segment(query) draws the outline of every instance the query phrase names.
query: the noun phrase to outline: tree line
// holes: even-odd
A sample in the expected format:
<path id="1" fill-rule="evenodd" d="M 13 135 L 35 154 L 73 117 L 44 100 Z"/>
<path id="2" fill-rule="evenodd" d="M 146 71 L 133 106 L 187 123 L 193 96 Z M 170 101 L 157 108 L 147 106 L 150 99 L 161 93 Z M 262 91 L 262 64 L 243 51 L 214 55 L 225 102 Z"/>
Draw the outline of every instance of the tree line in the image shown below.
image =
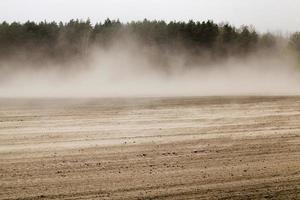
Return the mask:
<path id="1" fill-rule="evenodd" d="M 175 50 L 179 47 L 186 50 L 193 55 L 202 55 L 204 51 L 215 57 L 219 58 L 231 56 L 245 56 L 262 49 L 272 51 L 278 49 L 278 36 L 274 35 L 270 33 L 260 34 L 253 28 L 248 26 L 244 26 L 237 28 L 229 24 L 217 24 L 212 21 L 205 21 L 201 22 L 197 21 L 179 22 L 152 21 L 146 20 L 127 23 L 122 23 L 117 20 L 106 19 L 105 22 L 93 24 L 88 20 L 71 20 L 67 23 L 45 22 L 34 22 L 30 21 L 23 23 L 14 22 L 12 23 L 2 22 L 0 25 L 0 60 L 6 59 L 10 57 L 14 57 L 31 56 L 37 59 L 46 57 L 52 59 L 60 61 L 65 61 L 76 56 L 85 57 L 90 51 L 92 47 L 100 47 L 105 48 L 115 41 L 122 41 L 129 37 L 142 44 L 147 47 L 154 46 L 162 50 Z M 300 49 L 300 33 L 298 32 L 291 35 L 287 43 L 286 48 L 290 48 L 299 55 Z"/>

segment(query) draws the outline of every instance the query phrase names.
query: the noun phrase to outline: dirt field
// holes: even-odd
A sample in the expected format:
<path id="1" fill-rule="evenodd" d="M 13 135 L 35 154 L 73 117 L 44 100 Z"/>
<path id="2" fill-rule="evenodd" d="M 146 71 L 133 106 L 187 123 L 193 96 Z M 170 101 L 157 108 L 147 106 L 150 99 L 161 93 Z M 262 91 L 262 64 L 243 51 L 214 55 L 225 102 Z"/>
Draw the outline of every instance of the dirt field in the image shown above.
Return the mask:
<path id="1" fill-rule="evenodd" d="M 0 100 L 0 199 L 300 199 L 300 97 L 215 97 L 213 98 L 185 98 L 105 99 L 80 100 L 44 99 L 27 100 L 5 99 Z"/>

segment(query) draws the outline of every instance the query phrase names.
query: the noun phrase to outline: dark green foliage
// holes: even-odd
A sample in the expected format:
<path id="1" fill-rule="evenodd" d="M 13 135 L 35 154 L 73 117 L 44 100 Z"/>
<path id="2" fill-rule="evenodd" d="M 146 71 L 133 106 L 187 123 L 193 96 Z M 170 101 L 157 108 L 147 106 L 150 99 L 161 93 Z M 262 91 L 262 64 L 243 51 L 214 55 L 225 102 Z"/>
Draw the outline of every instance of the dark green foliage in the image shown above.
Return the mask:
<path id="1" fill-rule="evenodd" d="M 240 32 L 238 36 L 238 47 L 241 53 L 247 53 L 254 50 L 256 46 L 258 40 L 258 36 L 255 30 L 249 30 L 249 28 L 247 27 L 243 27 Z"/>
<path id="2" fill-rule="evenodd" d="M 289 43 L 290 47 L 298 53 L 300 54 L 300 32 L 298 32 L 294 33 L 290 38 L 290 42 Z"/>
<path id="3" fill-rule="evenodd" d="M 168 23 L 164 21 L 152 21 L 146 20 L 124 24 L 117 20 L 106 19 L 104 23 L 99 23 L 92 25 L 90 21 L 72 20 L 67 23 L 45 22 L 36 23 L 29 21 L 25 23 L 9 23 L 3 22 L 0 26 L 0 59 L 18 55 L 33 55 L 44 58 L 48 58 L 61 61 L 67 60 L 75 56 L 84 57 L 88 54 L 92 46 L 99 46 L 105 48 L 114 41 L 129 37 L 142 43 L 145 47 L 155 46 L 162 50 L 165 49 L 174 50 L 179 47 L 187 51 L 193 55 L 204 55 L 203 52 L 208 52 L 219 57 L 235 56 L 243 56 L 255 51 L 258 47 L 271 48 L 275 47 L 276 40 L 275 36 L 268 34 L 260 36 L 253 29 L 246 26 L 238 29 L 228 24 L 223 25 L 219 25 L 211 21 L 197 22 L 193 21 L 185 22 L 177 22 L 173 21 Z M 291 38 L 290 45 L 292 48 L 300 52 L 300 33 L 295 33 Z"/>
<path id="4" fill-rule="evenodd" d="M 292 34 L 289 41 L 289 46 L 291 50 L 295 53 L 295 56 L 297 60 L 299 66 L 300 68 L 300 32 L 295 32 L 297 33 Z"/>
<path id="5" fill-rule="evenodd" d="M 226 24 L 224 25 L 219 27 L 219 31 L 217 47 L 218 54 L 221 56 L 226 56 L 231 55 L 237 53 L 237 49 L 238 41 L 239 34 L 237 30 L 233 27 L 228 24 Z"/>
<path id="6" fill-rule="evenodd" d="M 104 23 L 97 23 L 94 27 L 90 27 L 92 28 L 92 35 L 91 39 L 94 43 L 98 43 L 102 45 L 106 45 L 109 42 L 115 37 L 122 27 L 122 24 L 118 21 L 120 20 L 115 21 L 115 20 L 106 19 Z"/>
<path id="7" fill-rule="evenodd" d="M 265 33 L 267 34 L 263 34 L 261 37 L 259 43 L 260 41 L 260 46 L 267 49 L 271 49 L 275 47 L 276 45 L 276 37 L 274 35 L 270 33 Z"/>

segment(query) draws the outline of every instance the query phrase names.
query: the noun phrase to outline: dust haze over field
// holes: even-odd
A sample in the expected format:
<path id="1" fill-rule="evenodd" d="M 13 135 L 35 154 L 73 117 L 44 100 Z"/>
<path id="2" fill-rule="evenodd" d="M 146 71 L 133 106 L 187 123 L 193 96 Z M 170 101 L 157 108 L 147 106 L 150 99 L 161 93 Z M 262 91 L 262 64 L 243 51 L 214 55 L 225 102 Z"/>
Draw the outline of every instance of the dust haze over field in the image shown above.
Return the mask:
<path id="1" fill-rule="evenodd" d="M 0 22 L 0 199 L 238 199 L 299 199 L 300 191 L 300 71 L 300 31 L 287 36 L 270 33 L 259 33 L 251 26 L 235 27 L 229 24 L 217 24 L 212 21 L 173 21 L 169 22 L 153 20 L 134 21 L 127 23 L 108 19 L 93 25 L 90 20 L 76 20 L 65 22 Z"/>
<path id="2" fill-rule="evenodd" d="M 204 62 L 188 62 L 198 58 L 182 51 L 165 53 L 163 57 L 156 48 L 151 49 L 142 47 L 144 46 L 135 42 L 116 43 L 105 49 L 97 47 L 90 51 L 86 60 L 78 59 L 62 64 L 54 64 L 50 62 L 41 62 L 41 64 L 26 62 L 26 58 L 21 62 L 11 60 L 1 63 L 1 78 L 0 93 L 2 97 L 105 97 L 128 96 L 189 96 L 232 95 L 300 95 L 300 73 L 291 57 L 274 56 L 262 51 L 243 58 L 234 57 L 220 60 L 214 58 L 202 56 Z"/>

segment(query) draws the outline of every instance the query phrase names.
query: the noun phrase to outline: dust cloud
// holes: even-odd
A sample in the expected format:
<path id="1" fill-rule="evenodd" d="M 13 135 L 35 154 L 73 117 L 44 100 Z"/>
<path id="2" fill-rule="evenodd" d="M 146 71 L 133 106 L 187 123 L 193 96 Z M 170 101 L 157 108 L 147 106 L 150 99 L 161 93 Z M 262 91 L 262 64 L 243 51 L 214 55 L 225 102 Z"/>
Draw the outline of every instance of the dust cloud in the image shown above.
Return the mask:
<path id="1" fill-rule="evenodd" d="M 131 42 L 123 44 L 115 44 L 106 49 L 94 48 L 89 53 L 86 59 L 74 59 L 74 61 L 63 64 L 54 64 L 50 62 L 45 62 L 41 65 L 24 62 L 7 61 L 0 64 L 0 97 L 7 97 L 85 97 L 142 97 L 153 96 L 157 97 L 178 96 L 213 96 L 236 95 L 300 95 L 300 73 L 292 59 L 287 56 L 279 56 L 259 52 L 243 58 L 234 57 L 221 60 L 210 58 L 210 62 L 189 62 L 192 57 L 182 51 L 169 51 L 162 56 L 157 49 L 144 48 L 142 44 Z"/>

